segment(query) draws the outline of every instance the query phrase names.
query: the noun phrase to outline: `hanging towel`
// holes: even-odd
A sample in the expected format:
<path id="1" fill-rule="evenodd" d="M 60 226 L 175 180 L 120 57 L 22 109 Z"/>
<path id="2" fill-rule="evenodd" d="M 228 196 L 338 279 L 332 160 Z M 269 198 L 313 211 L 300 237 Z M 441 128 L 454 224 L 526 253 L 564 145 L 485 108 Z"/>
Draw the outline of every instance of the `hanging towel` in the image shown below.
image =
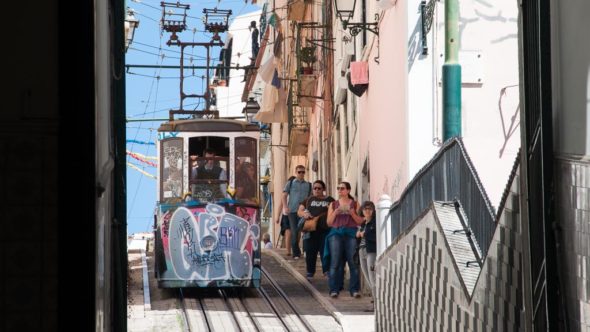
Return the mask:
<path id="1" fill-rule="evenodd" d="M 368 84 L 369 82 L 368 61 L 354 61 L 356 62 L 351 62 L 350 66 L 351 78 L 351 82 L 353 85 L 364 84 Z"/>
<path id="2" fill-rule="evenodd" d="M 276 59 L 272 56 L 268 58 L 265 63 L 260 66 L 258 70 L 258 74 L 264 82 L 269 83 L 269 84 L 272 82 L 276 66 L 274 59 Z"/>

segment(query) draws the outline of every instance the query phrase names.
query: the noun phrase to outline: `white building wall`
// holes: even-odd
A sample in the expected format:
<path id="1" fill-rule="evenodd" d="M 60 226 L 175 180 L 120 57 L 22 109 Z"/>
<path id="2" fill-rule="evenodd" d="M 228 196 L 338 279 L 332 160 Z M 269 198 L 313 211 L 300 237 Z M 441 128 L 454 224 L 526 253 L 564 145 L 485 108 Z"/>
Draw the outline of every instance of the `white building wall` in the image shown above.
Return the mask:
<path id="1" fill-rule="evenodd" d="M 252 55 L 251 48 L 251 32 L 248 28 L 251 21 L 256 21 L 259 29 L 259 23 L 261 11 L 255 11 L 244 15 L 236 16 L 229 28 L 228 33 L 233 36 L 233 41 L 231 63 L 232 66 L 238 66 L 242 67 L 250 64 Z M 220 117 L 237 117 L 242 116 L 242 111 L 245 105 L 241 100 L 245 82 L 243 82 L 245 71 L 241 69 L 230 69 L 230 81 L 227 87 L 216 87 L 217 101 L 217 107 Z M 213 59 L 219 59 L 219 49 L 214 49 L 217 53 L 212 54 Z"/>
<path id="2" fill-rule="evenodd" d="M 437 66 L 441 62 L 436 51 L 435 40 L 438 36 L 432 32 L 436 30 L 436 20 L 434 20 L 430 32 L 427 37 L 428 54 L 422 54 L 422 23 L 420 11 L 421 0 L 409 0 L 407 9 L 408 17 L 408 111 L 408 143 L 410 147 L 408 173 L 410 180 L 427 163 L 438 150 L 442 139 L 440 127 L 440 109 L 438 104 L 433 102 L 437 91 L 435 83 L 438 78 L 433 78 L 433 74 L 438 75 Z M 438 10 L 434 13 L 438 15 L 445 14 Z"/>
<path id="3" fill-rule="evenodd" d="M 499 0 L 492 3 L 473 1 L 459 1 L 460 11 L 459 31 L 460 35 L 460 50 L 459 59 L 462 71 L 462 138 L 493 206 L 497 208 L 506 185 L 506 182 L 520 146 L 519 111 L 518 22 L 518 9 L 516 0 Z M 431 58 L 437 61 L 436 67 L 438 71 L 436 98 L 440 113 L 439 124 L 442 130 L 442 66 L 444 62 L 444 3 L 437 1 L 438 18 L 429 38 L 433 38 L 433 33 L 437 34 Z M 424 139 L 419 146 L 410 146 L 411 153 L 431 149 L 432 144 Z M 409 113 L 419 112 L 413 106 Z M 416 128 L 417 124 L 413 123 L 411 127 Z"/>

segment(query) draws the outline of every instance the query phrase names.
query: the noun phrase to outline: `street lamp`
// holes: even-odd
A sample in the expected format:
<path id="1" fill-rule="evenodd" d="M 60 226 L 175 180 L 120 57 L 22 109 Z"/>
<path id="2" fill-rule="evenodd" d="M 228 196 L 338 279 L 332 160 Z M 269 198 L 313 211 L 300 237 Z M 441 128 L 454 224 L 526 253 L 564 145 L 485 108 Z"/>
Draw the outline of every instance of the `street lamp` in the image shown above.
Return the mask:
<path id="1" fill-rule="evenodd" d="M 125 51 L 126 53 L 128 48 L 131 43 L 132 43 L 134 35 L 135 30 L 138 26 L 139 24 L 139 20 L 135 18 L 133 9 L 129 8 L 127 8 L 127 15 L 125 19 L 124 25 L 125 29 Z"/>
<path id="2" fill-rule="evenodd" d="M 246 103 L 245 107 L 244 107 L 242 112 L 247 122 L 252 122 L 253 118 L 254 115 L 260 110 L 260 106 L 256 100 L 255 101 L 253 97 L 249 97 L 248 101 Z"/>
<path id="3" fill-rule="evenodd" d="M 374 33 L 374 34 L 379 35 L 379 31 L 378 24 L 379 15 L 375 14 L 375 22 L 369 23 L 353 23 L 349 22 L 353 17 L 355 12 L 356 0 L 335 0 L 335 8 L 337 17 L 341 20 L 342 24 L 344 30 L 349 29 L 352 36 L 355 36 L 363 30 L 367 30 Z"/>

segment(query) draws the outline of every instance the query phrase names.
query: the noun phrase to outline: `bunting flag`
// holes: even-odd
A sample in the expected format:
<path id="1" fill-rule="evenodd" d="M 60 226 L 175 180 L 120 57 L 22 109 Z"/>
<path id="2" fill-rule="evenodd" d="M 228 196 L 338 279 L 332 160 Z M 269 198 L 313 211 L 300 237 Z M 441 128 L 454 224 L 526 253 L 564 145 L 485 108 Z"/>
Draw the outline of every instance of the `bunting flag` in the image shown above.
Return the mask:
<path id="1" fill-rule="evenodd" d="M 134 140 L 126 140 L 127 143 L 133 143 L 149 145 L 155 145 L 155 143 L 153 142 L 140 141 Z"/>
<path id="2" fill-rule="evenodd" d="M 159 159 L 155 156 L 148 156 L 135 152 L 131 152 L 128 150 L 127 149 L 127 154 L 133 153 L 141 158 L 148 160 L 156 160 Z"/>
<path id="3" fill-rule="evenodd" d="M 143 158 L 141 158 L 145 156 L 141 155 L 142 157 L 138 154 L 127 151 L 127 154 L 134 158 L 135 159 L 140 161 L 151 166 L 156 167 L 158 166 L 155 163 L 148 161 Z"/>
<path id="4" fill-rule="evenodd" d="M 127 166 L 131 167 L 131 168 L 136 170 L 148 177 L 155 179 L 157 177 L 147 172 L 132 164 L 128 162 L 127 161 Z"/>

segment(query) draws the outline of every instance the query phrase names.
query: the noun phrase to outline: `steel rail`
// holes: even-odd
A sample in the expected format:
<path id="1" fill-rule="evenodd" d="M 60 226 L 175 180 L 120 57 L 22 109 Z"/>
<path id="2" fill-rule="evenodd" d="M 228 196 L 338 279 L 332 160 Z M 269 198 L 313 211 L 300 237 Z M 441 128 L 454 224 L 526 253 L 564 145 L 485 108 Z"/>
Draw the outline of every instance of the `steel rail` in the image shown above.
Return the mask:
<path id="1" fill-rule="evenodd" d="M 266 270 L 266 269 L 260 266 L 262 273 L 267 279 L 271 285 L 277 292 L 285 301 L 307 330 L 311 332 L 315 331 L 311 325 L 299 311 L 295 304 L 291 301 L 287 295 Z M 266 292 L 262 287 L 260 289 Z"/>
<path id="2" fill-rule="evenodd" d="M 185 299 L 184 294 L 182 288 L 178 288 L 180 304 L 181 308 L 183 325 L 184 327 L 183 331 L 186 332 L 191 332 L 191 331 L 188 318 L 188 313 L 185 304 Z"/>
<path id="3" fill-rule="evenodd" d="M 204 303 L 203 304 L 202 294 L 199 294 L 198 297 L 198 301 L 202 311 L 203 315 L 208 331 L 213 331 L 212 324 L 209 317 L 208 316 L 206 307 Z"/>
<path id="4" fill-rule="evenodd" d="M 254 316 L 248 308 L 246 304 L 246 300 L 242 291 L 238 289 L 238 296 L 240 301 L 252 323 L 257 332 L 260 332 L 264 330 L 257 318 L 254 317 Z"/>
<path id="5" fill-rule="evenodd" d="M 234 319 L 235 325 L 237 327 L 238 331 L 243 332 L 243 330 L 240 324 L 240 322 L 237 316 L 235 308 L 234 308 L 229 299 L 225 290 L 219 289 L 218 288 L 218 293 L 225 302 L 227 307 L 231 313 Z"/>

